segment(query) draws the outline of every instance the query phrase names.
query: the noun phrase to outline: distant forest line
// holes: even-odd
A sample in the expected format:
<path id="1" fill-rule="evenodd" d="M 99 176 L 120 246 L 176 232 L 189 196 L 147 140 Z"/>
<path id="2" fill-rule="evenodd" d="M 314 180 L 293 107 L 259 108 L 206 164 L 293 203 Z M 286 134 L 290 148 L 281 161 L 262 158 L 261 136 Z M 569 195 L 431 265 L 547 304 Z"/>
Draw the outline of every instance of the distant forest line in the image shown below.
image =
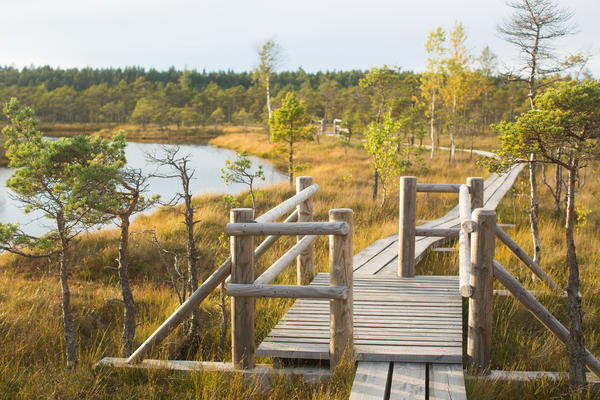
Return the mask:
<path id="1" fill-rule="evenodd" d="M 153 124 L 163 126 L 196 127 L 208 124 L 235 124 L 240 125 L 265 123 L 267 118 L 265 88 L 250 72 L 219 71 L 215 72 L 182 71 L 172 68 L 166 71 L 148 70 L 140 67 L 99 69 L 87 68 L 62 69 L 45 66 L 24 68 L 0 67 L 0 100 L 4 102 L 15 96 L 24 104 L 32 107 L 43 123 L 133 123 L 142 125 Z M 359 131 L 376 118 L 381 101 L 377 87 L 359 85 L 369 71 L 332 71 L 308 73 L 300 69 L 296 71 L 283 71 L 271 75 L 271 93 L 273 104 L 276 108 L 287 91 L 294 91 L 304 101 L 307 111 L 315 120 L 339 118 L 353 131 Z M 462 107 L 459 134 L 475 135 L 489 129 L 489 124 L 512 117 L 527 108 L 527 92 L 522 82 L 508 82 L 498 75 L 486 74 L 480 70 L 475 70 L 474 96 Z M 403 122 L 406 132 L 423 138 L 428 130 L 427 103 L 420 92 L 423 74 L 391 68 L 393 79 L 386 83 L 386 100 L 393 117 Z M 444 134 L 450 123 L 450 107 L 441 103 L 436 110 L 438 132 Z"/>

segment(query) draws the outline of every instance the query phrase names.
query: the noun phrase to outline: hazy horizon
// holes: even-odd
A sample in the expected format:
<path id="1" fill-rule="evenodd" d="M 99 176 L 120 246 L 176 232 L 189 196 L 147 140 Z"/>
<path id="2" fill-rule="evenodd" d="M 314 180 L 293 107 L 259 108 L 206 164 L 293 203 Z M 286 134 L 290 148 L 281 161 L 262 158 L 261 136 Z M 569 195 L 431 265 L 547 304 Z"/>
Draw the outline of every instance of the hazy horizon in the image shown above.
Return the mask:
<path id="1" fill-rule="evenodd" d="M 367 5 L 356 0 L 322 2 L 307 0 L 300 6 L 285 1 L 260 0 L 248 2 L 207 0 L 201 4 L 187 0 L 159 1 L 132 0 L 125 2 L 114 0 L 84 2 L 71 0 L 60 0 L 50 3 L 40 0 L 23 0 L 4 4 L 0 20 L 0 65 L 22 67 L 49 65 L 54 68 L 113 68 L 140 67 L 162 71 L 170 68 L 213 71 L 249 72 L 256 63 L 256 48 L 266 39 L 273 38 L 283 46 L 285 56 L 280 71 L 295 71 L 302 67 L 306 72 L 364 70 L 385 64 L 398 66 L 407 71 L 422 72 L 426 64 L 424 45 L 428 33 L 438 26 L 450 30 L 456 20 L 462 21 L 468 34 L 467 45 L 475 58 L 487 44 L 499 57 L 501 70 L 512 67 L 519 52 L 499 37 L 495 27 L 511 14 L 511 9 L 502 1 L 463 0 L 452 2 L 440 0 L 425 0 L 407 6 L 401 2 L 386 0 L 374 0 Z M 574 12 L 572 21 L 577 24 L 578 33 L 555 43 L 559 54 L 564 54 L 597 49 L 596 38 L 600 37 L 599 8 L 594 1 L 576 0 L 560 3 Z M 587 67 L 595 76 L 600 76 L 600 57 L 594 57 Z"/>

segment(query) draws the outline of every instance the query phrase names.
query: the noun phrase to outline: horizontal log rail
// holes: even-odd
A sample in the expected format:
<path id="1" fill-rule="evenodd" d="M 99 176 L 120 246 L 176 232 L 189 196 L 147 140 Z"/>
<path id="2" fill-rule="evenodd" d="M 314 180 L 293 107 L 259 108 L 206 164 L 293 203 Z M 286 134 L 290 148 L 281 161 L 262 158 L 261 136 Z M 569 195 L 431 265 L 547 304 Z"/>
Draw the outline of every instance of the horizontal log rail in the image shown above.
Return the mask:
<path id="1" fill-rule="evenodd" d="M 349 289 L 345 286 L 325 286 L 321 287 L 309 286 L 287 285 L 274 285 L 252 284 L 234 284 L 230 283 L 227 287 L 227 295 L 241 297 L 259 297 L 282 298 L 313 298 L 330 299 L 347 300 L 349 293 Z"/>
<path id="2" fill-rule="evenodd" d="M 459 193 L 461 184 L 437 184 L 421 183 L 417 183 L 416 188 L 416 192 L 423 192 L 444 193 Z"/>
<path id="3" fill-rule="evenodd" d="M 415 227 L 415 236 L 439 237 L 457 237 L 461 229 L 459 228 L 423 228 Z"/>
<path id="4" fill-rule="evenodd" d="M 570 334 L 567 328 L 563 325 L 524 287 L 508 272 L 505 270 L 501 264 L 494 260 L 493 263 L 493 270 L 495 279 L 502 283 L 528 310 L 536 318 L 562 342 L 566 345 L 568 343 Z M 586 347 L 586 365 L 596 376 L 600 377 L 600 362 Z"/>
<path id="5" fill-rule="evenodd" d="M 270 283 L 287 267 L 293 262 L 294 262 L 299 255 L 312 244 L 317 237 L 316 235 L 308 235 L 305 236 L 287 252 L 282 256 L 258 277 L 254 282 L 255 285 L 265 285 Z"/>
<path id="6" fill-rule="evenodd" d="M 225 233 L 230 236 L 249 236 L 272 235 L 346 235 L 349 231 L 349 226 L 344 222 L 307 222 L 285 223 L 258 223 L 251 222 L 247 223 L 227 223 Z"/>

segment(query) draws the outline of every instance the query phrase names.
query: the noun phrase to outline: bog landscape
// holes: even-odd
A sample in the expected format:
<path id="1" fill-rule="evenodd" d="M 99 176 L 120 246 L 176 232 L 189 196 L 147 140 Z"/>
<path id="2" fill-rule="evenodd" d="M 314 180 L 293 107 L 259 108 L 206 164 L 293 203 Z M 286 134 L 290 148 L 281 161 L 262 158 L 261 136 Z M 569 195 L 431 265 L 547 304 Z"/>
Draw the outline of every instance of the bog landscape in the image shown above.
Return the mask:
<path id="1" fill-rule="evenodd" d="M 556 50 L 561 39 L 577 33 L 575 13 L 553 0 L 516 0 L 505 5 L 507 17 L 490 29 L 509 44 L 518 62 L 509 67 L 489 46 L 475 49 L 462 22 L 432 29 L 421 40 L 426 52 L 426 69 L 414 72 L 393 64 L 360 69 L 309 72 L 285 69 L 286 54 L 295 51 L 273 38 L 262 41 L 255 50 L 254 68 L 246 72 L 134 67 L 110 68 L 0 67 L 0 182 L 0 398 L 143 399 L 596 399 L 600 398 L 600 257 L 599 224 L 600 84 L 589 67 L 595 53 L 570 49 L 564 54 Z"/>

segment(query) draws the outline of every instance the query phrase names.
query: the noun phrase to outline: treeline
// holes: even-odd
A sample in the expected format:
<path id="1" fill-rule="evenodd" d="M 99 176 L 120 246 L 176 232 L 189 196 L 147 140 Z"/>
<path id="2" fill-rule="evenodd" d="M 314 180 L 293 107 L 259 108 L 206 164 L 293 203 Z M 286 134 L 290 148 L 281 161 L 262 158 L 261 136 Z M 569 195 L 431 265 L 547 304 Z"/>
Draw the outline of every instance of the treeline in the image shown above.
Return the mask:
<path id="1" fill-rule="evenodd" d="M 148 70 L 139 67 L 99 69 L 59 69 L 46 66 L 17 69 L 13 67 L 0 67 L 0 100 L 4 102 L 13 97 L 32 107 L 41 121 L 47 123 L 85 123 L 92 122 L 133 123 L 141 125 L 156 124 L 161 126 L 194 127 L 209 124 L 244 124 L 265 123 L 267 118 L 265 89 L 251 72 L 221 71 L 217 72 L 179 71 L 172 68 L 166 71 Z M 375 119 L 381 110 L 381 85 L 360 84 L 370 72 L 357 70 L 308 73 L 301 69 L 276 73 L 271 76 L 271 95 L 274 106 L 278 106 L 286 92 L 293 91 L 305 102 L 307 113 L 315 119 L 341 119 L 346 126 L 358 131 Z M 461 119 L 466 122 L 462 127 L 469 135 L 486 130 L 490 123 L 510 118 L 523 107 L 527 93 L 520 83 L 508 82 L 476 68 L 480 82 L 485 81 L 487 90 L 470 99 L 468 106 L 461 109 Z M 422 80 L 425 75 L 388 68 L 385 75 L 384 90 L 386 106 L 395 118 L 411 120 L 404 127 L 422 138 L 428 128 L 427 104 L 422 93 Z M 436 114 L 441 117 L 435 120 L 437 132 L 443 133 L 447 124 L 443 119 L 444 107 L 440 104 Z"/>

